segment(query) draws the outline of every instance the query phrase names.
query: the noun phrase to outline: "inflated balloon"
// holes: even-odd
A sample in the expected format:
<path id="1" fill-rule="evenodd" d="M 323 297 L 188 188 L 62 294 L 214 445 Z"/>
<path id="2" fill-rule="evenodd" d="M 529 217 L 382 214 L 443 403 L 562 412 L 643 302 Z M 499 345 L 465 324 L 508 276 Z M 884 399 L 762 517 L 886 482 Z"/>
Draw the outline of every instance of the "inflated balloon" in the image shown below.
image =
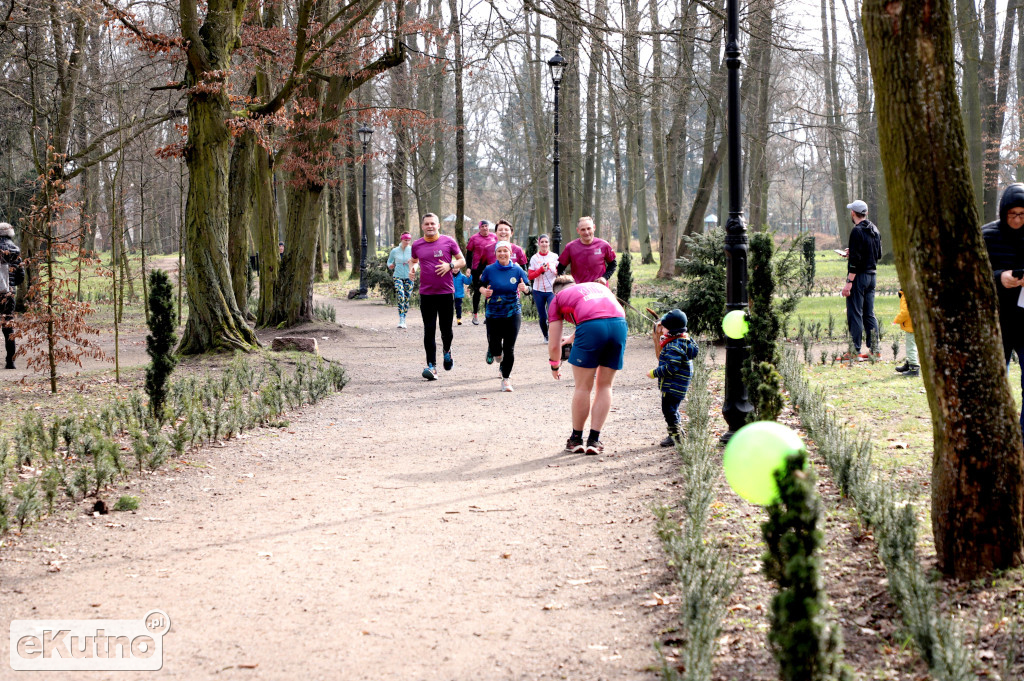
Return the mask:
<path id="1" fill-rule="evenodd" d="M 784 469 L 786 459 L 804 448 L 801 438 L 795 431 L 779 423 L 768 421 L 759 421 L 748 424 L 735 432 L 729 440 L 724 452 L 723 463 L 726 479 L 734 491 L 749 502 L 764 506 L 778 500 L 778 490 L 774 477 L 775 471 Z"/>
<path id="2" fill-rule="evenodd" d="M 724 317 L 722 325 L 723 330 L 726 336 L 735 339 L 740 339 L 746 336 L 749 327 L 744 310 L 733 310 Z"/>

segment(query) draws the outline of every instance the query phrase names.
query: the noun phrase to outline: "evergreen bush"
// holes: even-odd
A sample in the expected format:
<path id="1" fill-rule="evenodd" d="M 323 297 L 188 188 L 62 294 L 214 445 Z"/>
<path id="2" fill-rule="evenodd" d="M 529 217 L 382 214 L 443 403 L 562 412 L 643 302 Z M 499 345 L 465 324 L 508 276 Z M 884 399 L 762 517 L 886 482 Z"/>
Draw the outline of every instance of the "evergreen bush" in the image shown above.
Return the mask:
<path id="1" fill-rule="evenodd" d="M 748 336 L 750 349 L 742 370 L 743 379 L 757 419 L 762 420 L 775 420 L 783 409 L 782 380 L 776 368 L 781 360 L 778 343 L 781 328 L 774 301 L 775 287 L 775 274 L 773 270 L 774 241 L 769 233 L 763 232 L 753 234 L 750 243 L 750 271 L 749 292 L 751 304 L 748 314 L 749 329 Z M 805 354 L 809 354 L 809 341 L 805 338 Z"/>
<path id="2" fill-rule="evenodd" d="M 169 278 L 163 270 L 155 269 L 149 273 L 149 307 L 150 313 L 147 323 L 150 331 L 146 339 L 147 353 L 151 359 L 151 365 L 146 369 L 145 389 L 149 399 L 150 412 L 161 423 L 164 419 L 164 407 L 167 395 L 167 382 L 177 363 L 173 350 L 176 343 L 173 289 Z"/>
<path id="3" fill-rule="evenodd" d="M 617 275 L 616 295 L 622 301 L 629 302 L 631 299 L 633 280 L 631 268 L 631 255 L 628 250 L 621 254 Z"/>
<path id="4" fill-rule="evenodd" d="M 688 254 L 676 261 L 685 282 L 681 301 L 674 306 L 686 311 L 692 335 L 707 334 L 718 340 L 724 339 L 721 322 L 726 312 L 726 282 L 725 231 L 718 227 L 704 233 L 682 236 Z"/>
<path id="5" fill-rule="evenodd" d="M 769 642 L 773 653 L 780 665 L 780 678 L 784 681 L 826 681 L 852 678 L 849 670 L 841 662 L 841 637 L 838 629 L 825 618 L 826 602 L 821 588 L 820 559 L 817 554 L 822 541 L 822 533 L 817 527 L 821 512 L 821 501 L 815 490 L 813 470 L 805 468 L 807 451 L 801 451 L 787 459 L 785 470 L 776 471 L 775 477 L 779 492 L 779 499 L 767 508 L 768 520 L 761 525 L 767 551 L 763 558 L 765 576 L 777 585 L 778 591 L 771 599 Z"/>
<path id="6" fill-rule="evenodd" d="M 805 294 L 809 295 L 813 287 L 814 283 L 816 267 L 815 261 L 816 255 L 816 238 L 812 235 L 808 235 L 803 238 L 802 243 L 803 267 L 803 278 L 805 290 Z"/>

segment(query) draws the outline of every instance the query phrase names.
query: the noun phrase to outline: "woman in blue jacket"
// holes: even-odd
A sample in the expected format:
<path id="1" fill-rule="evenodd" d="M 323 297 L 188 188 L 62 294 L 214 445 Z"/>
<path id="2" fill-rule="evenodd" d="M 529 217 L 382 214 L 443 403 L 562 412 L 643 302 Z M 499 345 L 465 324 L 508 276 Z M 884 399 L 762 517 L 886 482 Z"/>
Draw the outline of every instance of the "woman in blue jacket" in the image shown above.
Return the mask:
<path id="1" fill-rule="evenodd" d="M 501 392 L 513 392 L 510 375 L 514 363 L 514 348 L 521 324 L 521 305 L 519 294 L 529 292 L 527 272 L 518 265 L 511 262 L 512 252 L 511 244 L 506 241 L 500 241 L 495 245 L 496 262 L 486 267 L 481 275 L 481 293 L 486 299 L 486 323 L 488 327 L 488 356 L 499 363 L 502 378 Z"/>

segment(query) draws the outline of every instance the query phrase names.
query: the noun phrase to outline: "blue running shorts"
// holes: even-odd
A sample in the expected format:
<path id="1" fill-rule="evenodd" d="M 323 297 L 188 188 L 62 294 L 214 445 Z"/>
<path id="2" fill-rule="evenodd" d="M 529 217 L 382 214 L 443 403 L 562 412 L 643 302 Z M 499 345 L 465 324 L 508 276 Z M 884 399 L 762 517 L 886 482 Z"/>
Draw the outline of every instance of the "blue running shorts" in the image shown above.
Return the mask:
<path id="1" fill-rule="evenodd" d="M 622 370 L 627 336 L 627 325 L 624 318 L 617 317 L 591 320 L 579 324 L 576 329 L 575 337 L 568 362 L 574 366 L 585 368 L 596 368 L 601 366 L 616 370 Z"/>

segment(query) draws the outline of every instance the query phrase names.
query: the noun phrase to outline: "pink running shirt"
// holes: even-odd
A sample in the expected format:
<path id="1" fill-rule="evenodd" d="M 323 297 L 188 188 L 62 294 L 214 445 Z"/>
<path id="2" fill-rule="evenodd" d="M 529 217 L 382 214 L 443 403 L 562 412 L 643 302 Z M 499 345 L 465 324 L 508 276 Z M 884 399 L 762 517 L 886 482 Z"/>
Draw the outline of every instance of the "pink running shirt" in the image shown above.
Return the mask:
<path id="1" fill-rule="evenodd" d="M 461 255 L 461 251 L 456 241 L 451 237 L 444 235 L 439 235 L 438 239 L 433 242 L 427 242 L 425 238 L 420 238 L 411 245 L 412 257 L 418 259 L 420 268 L 420 295 L 433 295 L 454 294 L 453 271 L 441 276 L 436 274 L 435 269 L 437 265 L 443 262 L 450 264 L 453 259 Z"/>
<path id="2" fill-rule="evenodd" d="M 613 262 L 616 256 L 612 247 L 609 243 L 596 237 L 591 244 L 585 245 L 578 239 L 572 241 L 565 246 L 559 257 L 559 264 L 570 266 L 572 276 L 577 283 L 593 282 L 604 275 L 607 263 Z"/>
<path id="3" fill-rule="evenodd" d="M 586 321 L 608 318 L 624 318 L 625 314 L 623 309 L 607 286 L 594 282 L 588 282 L 567 287 L 558 292 L 553 298 L 549 308 L 549 320 L 554 321 L 567 319 L 570 315 L 577 325 Z"/>
<path id="4" fill-rule="evenodd" d="M 497 237 L 494 232 L 490 232 L 486 237 L 477 232 L 470 237 L 467 243 L 467 252 L 471 252 L 472 256 L 471 269 L 479 269 L 489 264 L 493 264 L 496 259 L 494 249 L 497 242 Z"/>

